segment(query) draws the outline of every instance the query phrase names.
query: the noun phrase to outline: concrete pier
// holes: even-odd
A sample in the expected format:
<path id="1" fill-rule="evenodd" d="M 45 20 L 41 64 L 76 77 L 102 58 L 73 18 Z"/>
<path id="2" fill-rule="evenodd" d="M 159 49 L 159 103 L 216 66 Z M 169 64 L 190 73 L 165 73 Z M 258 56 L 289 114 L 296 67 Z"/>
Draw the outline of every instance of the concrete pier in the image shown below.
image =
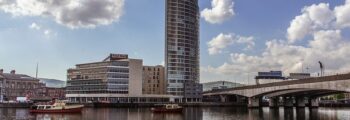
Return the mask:
<path id="1" fill-rule="evenodd" d="M 293 107 L 294 106 L 293 103 L 293 98 L 291 97 L 284 97 L 283 99 L 284 107 Z"/>
<path id="2" fill-rule="evenodd" d="M 248 98 L 248 108 L 259 108 L 260 106 L 260 98 L 256 97 L 250 97 L 252 98 Z"/>
<path id="3" fill-rule="evenodd" d="M 279 107 L 278 104 L 278 98 L 273 97 L 269 99 L 269 107 L 272 108 L 278 108 Z"/>
<path id="4" fill-rule="evenodd" d="M 220 95 L 220 101 L 224 103 L 227 102 L 227 96 L 225 95 Z"/>
<path id="5" fill-rule="evenodd" d="M 319 106 L 319 99 L 317 98 L 314 98 L 310 99 L 310 100 L 309 104 L 310 102 L 310 107 L 313 108 L 318 108 Z"/>
<path id="6" fill-rule="evenodd" d="M 305 107 L 305 98 L 303 97 L 299 97 L 297 98 L 296 99 L 296 107 L 302 107 L 300 108 Z"/>

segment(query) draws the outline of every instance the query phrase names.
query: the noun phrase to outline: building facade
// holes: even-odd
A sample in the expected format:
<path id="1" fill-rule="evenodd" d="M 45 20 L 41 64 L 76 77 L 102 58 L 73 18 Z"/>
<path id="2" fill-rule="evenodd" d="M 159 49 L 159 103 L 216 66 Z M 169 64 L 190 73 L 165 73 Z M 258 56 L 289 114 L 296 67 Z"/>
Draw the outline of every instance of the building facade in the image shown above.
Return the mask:
<path id="1" fill-rule="evenodd" d="M 290 77 L 289 75 L 288 79 L 295 80 L 304 79 L 312 77 L 311 76 L 311 74 L 309 73 L 290 73 Z"/>
<path id="2" fill-rule="evenodd" d="M 41 92 L 40 88 L 44 87 L 46 85 L 44 84 L 39 82 L 39 79 L 34 78 L 27 75 L 21 74 L 16 74 L 16 72 L 17 71 L 13 70 L 9 73 L 4 73 L 4 71 L 2 68 L 0 71 L 0 77 L 1 95 L 0 100 L 6 100 L 4 101 L 12 100 L 16 100 L 17 97 L 28 97 L 29 99 L 32 98 L 39 96 L 40 96 Z"/>
<path id="3" fill-rule="evenodd" d="M 156 66 L 143 66 L 143 86 L 142 90 L 143 94 L 157 94 L 159 95 L 166 94 L 166 83 L 164 75 L 165 71 L 164 72 L 164 67 L 160 65 Z"/>
<path id="4" fill-rule="evenodd" d="M 184 95 L 182 101 L 183 102 L 201 102 L 202 100 L 202 96 L 203 88 L 202 84 L 197 83 L 194 81 L 185 81 L 184 84 Z"/>
<path id="5" fill-rule="evenodd" d="M 283 78 L 282 71 L 271 71 L 269 72 L 258 72 L 258 76 L 255 77 L 256 81 L 256 84 L 266 84 L 268 83 L 279 82 L 287 79 L 284 76 Z"/>
<path id="6" fill-rule="evenodd" d="M 166 0 L 166 23 L 165 62 L 166 75 L 167 85 L 167 93 L 173 95 L 184 96 L 185 87 L 184 83 L 187 81 L 191 81 L 199 84 L 199 21 L 199 13 L 198 0 Z"/>
<path id="7" fill-rule="evenodd" d="M 46 95 L 46 96 L 52 98 L 50 99 L 54 99 L 65 100 L 66 89 L 65 87 L 61 88 L 45 87 Z"/>
<path id="8" fill-rule="evenodd" d="M 122 54 L 110 54 L 107 58 L 100 62 L 81 64 L 76 65 L 76 68 L 68 69 L 68 77 L 66 94 L 67 98 L 73 101 L 109 101 L 109 99 L 104 97 L 102 99 L 100 96 L 112 94 L 118 96 L 138 96 L 142 95 L 142 60 L 136 59 L 129 59 L 128 55 Z M 88 97 L 80 97 L 82 96 L 90 96 Z"/>
<path id="9" fill-rule="evenodd" d="M 237 83 L 226 81 L 216 81 L 214 82 L 203 83 L 203 91 L 213 91 L 217 90 L 226 89 L 238 87 L 241 87 L 245 85 Z"/>

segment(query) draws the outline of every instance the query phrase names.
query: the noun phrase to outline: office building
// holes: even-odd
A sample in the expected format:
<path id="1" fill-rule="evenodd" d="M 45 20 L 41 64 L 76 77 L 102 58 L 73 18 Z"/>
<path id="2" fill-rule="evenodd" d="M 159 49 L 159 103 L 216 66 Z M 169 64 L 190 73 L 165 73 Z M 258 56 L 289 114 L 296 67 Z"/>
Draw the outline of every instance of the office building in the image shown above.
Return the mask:
<path id="1" fill-rule="evenodd" d="M 256 84 L 264 84 L 276 82 L 280 82 L 284 80 L 286 80 L 286 78 L 282 76 L 282 71 L 272 71 L 268 72 L 258 72 L 258 76 L 255 77 L 256 81 Z"/>
<path id="2" fill-rule="evenodd" d="M 164 74 L 164 67 L 160 65 L 156 66 L 143 66 L 143 88 L 142 90 L 143 94 L 157 94 L 159 95 L 166 94 L 166 86 Z"/>
<path id="3" fill-rule="evenodd" d="M 76 65 L 76 68 L 68 69 L 67 74 L 68 72 L 67 90 L 66 97 L 72 101 L 94 101 L 100 100 L 99 97 L 104 94 L 104 95 L 113 94 L 121 96 L 131 95 L 134 96 L 142 95 L 142 60 L 136 59 L 129 59 L 128 55 L 122 54 L 110 54 L 107 58 L 100 62 L 96 62 Z M 102 100 L 106 101 L 106 98 L 101 98 L 101 102 Z M 78 96 L 89 96 L 81 98 Z"/>
<path id="4" fill-rule="evenodd" d="M 65 100 L 66 90 L 66 88 L 65 87 L 59 88 L 49 87 L 45 87 L 44 90 L 45 90 L 44 93 L 45 91 L 45 96 L 50 98 L 53 99 Z"/>
<path id="5" fill-rule="evenodd" d="M 216 81 L 214 82 L 203 83 L 203 91 L 213 91 L 217 90 L 226 89 L 238 87 L 241 87 L 245 85 L 237 83 L 226 81 Z"/>
<path id="6" fill-rule="evenodd" d="M 289 75 L 288 79 L 295 80 L 304 79 L 312 77 L 311 76 L 311 74 L 309 73 L 290 73 L 290 77 Z"/>
<path id="7" fill-rule="evenodd" d="M 83 103 L 96 101 L 114 103 L 153 103 L 170 102 L 175 101 L 176 96 L 160 95 L 152 95 L 142 94 L 142 83 L 143 65 L 142 60 L 138 59 L 131 59 L 125 54 L 110 54 L 107 58 L 100 62 L 87 63 L 83 64 L 77 64 L 75 68 L 68 69 L 67 72 L 68 73 L 67 78 L 68 76 L 66 91 L 66 95 L 67 99 L 71 102 Z"/>
<path id="8" fill-rule="evenodd" d="M 190 81 L 194 83 L 199 84 L 199 25 L 199 13 L 198 0 L 166 0 L 166 26 L 165 59 L 165 63 L 167 86 L 167 93 L 173 95 L 185 96 L 185 86 L 184 84 L 186 81 Z M 184 101 L 188 98 L 183 98 Z"/>

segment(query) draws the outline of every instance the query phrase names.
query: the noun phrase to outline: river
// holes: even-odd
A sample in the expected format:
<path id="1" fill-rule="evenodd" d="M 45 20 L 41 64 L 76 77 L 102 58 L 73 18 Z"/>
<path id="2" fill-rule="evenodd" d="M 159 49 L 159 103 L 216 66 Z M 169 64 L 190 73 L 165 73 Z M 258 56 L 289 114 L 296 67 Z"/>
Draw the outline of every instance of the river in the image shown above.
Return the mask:
<path id="1" fill-rule="evenodd" d="M 85 108 L 81 114 L 30 114 L 27 109 L 11 108 L 0 108 L 0 120 L 350 120 L 350 108 L 321 108 L 315 109 L 301 108 L 295 109 L 297 108 L 286 108 L 272 109 L 268 108 L 256 109 L 236 108 L 232 107 L 198 107 L 194 108 L 188 107 L 190 108 L 185 108 L 182 114 L 174 114 L 152 113 L 149 108 Z"/>

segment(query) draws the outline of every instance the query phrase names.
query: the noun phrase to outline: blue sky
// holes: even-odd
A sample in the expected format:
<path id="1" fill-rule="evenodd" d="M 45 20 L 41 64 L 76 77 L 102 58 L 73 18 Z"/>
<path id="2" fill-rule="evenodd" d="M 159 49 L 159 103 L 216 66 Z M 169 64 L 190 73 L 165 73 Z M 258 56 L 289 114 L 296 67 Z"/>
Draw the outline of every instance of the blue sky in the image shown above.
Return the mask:
<path id="1" fill-rule="evenodd" d="M 144 65 L 154 65 L 161 64 L 164 60 L 164 46 L 165 34 L 164 36 L 165 5 L 164 1 L 156 0 L 125 0 L 122 14 L 120 18 L 114 19 L 114 21 L 106 24 L 87 28 L 79 26 L 75 28 L 59 22 L 51 16 L 34 14 L 30 15 L 26 14 L 17 15 L 2 9 L 0 13 L 0 68 L 2 68 L 7 72 L 14 69 L 19 73 L 27 74 L 34 76 L 36 63 L 39 62 L 39 77 L 66 80 L 66 70 L 72 67 L 76 64 L 89 62 L 100 61 L 110 53 L 126 53 L 132 58 L 144 59 Z M 223 71 L 222 74 L 215 71 L 221 71 L 220 67 L 225 63 L 238 67 L 245 64 L 237 64 L 230 61 L 232 54 L 241 53 L 250 56 L 261 56 L 266 49 L 266 42 L 275 39 L 287 41 L 286 34 L 292 20 L 297 16 L 302 14 L 301 10 L 306 6 L 322 3 L 329 3 L 330 10 L 337 6 L 344 5 L 345 0 L 309 0 L 305 1 L 289 0 L 233 0 L 234 4 L 233 9 L 236 14 L 219 24 L 214 24 L 207 22 L 203 17 L 201 20 L 200 29 L 201 65 L 203 69 L 201 78 L 202 82 L 222 80 L 226 80 L 231 81 L 236 80 L 244 83 L 243 76 L 237 75 L 237 71 Z M 208 52 L 208 42 L 220 34 L 232 34 L 243 36 L 254 36 L 255 47 L 249 50 L 244 50 L 245 44 L 233 44 L 225 48 L 223 52 L 219 54 L 211 55 Z M 211 8 L 211 0 L 200 0 L 200 10 L 207 8 Z M 303 41 L 297 41 L 294 45 L 308 47 L 309 41 L 305 40 Z M 347 36 L 348 28 L 342 31 L 342 36 Z M 276 69 L 284 69 L 280 65 L 270 67 Z M 33 23 L 39 27 L 39 29 L 33 29 Z M 304 39 L 311 39 L 313 35 L 304 37 Z M 248 71 L 253 75 L 257 71 Z M 334 67 L 334 69 L 342 69 L 340 68 Z M 241 71 L 243 74 L 247 71 Z"/>

